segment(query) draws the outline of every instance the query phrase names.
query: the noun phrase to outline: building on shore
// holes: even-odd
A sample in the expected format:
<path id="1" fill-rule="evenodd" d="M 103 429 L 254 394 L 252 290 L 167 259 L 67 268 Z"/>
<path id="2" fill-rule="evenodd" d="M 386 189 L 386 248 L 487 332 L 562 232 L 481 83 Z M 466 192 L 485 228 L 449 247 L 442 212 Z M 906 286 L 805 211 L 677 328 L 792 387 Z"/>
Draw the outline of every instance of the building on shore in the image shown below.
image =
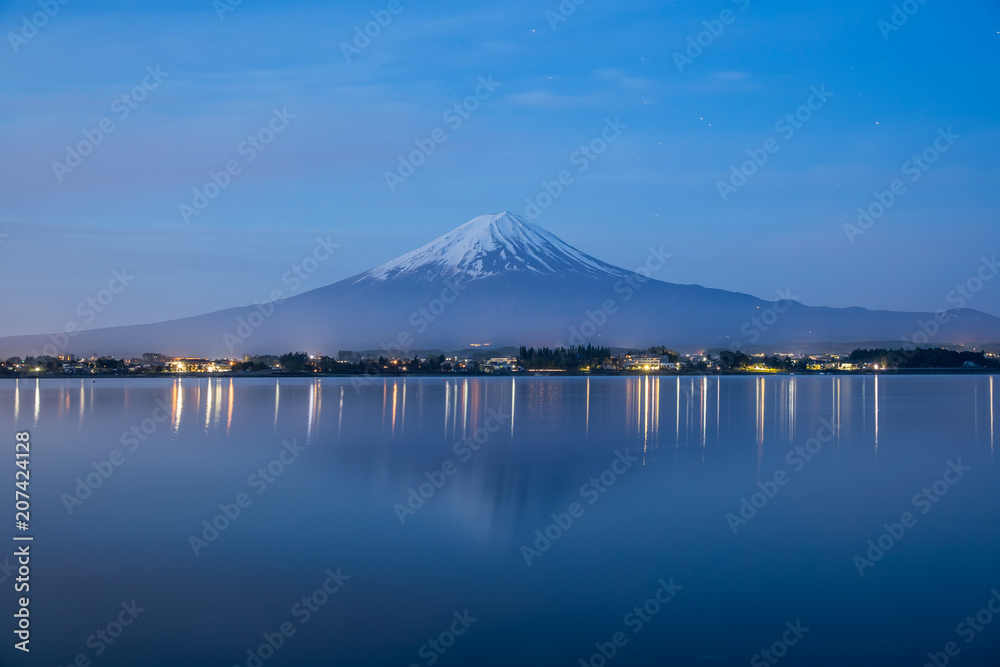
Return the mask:
<path id="1" fill-rule="evenodd" d="M 173 358 L 168 361 L 168 367 L 171 372 L 184 373 L 206 373 L 227 372 L 231 370 L 231 365 L 230 361 L 226 359 L 218 360 L 213 360 L 201 358 Z"/>
<path id="2" fill-rule="evenodd" d="M 626 370 L 657 371 L 661 369 L 662 361 L 662 357 L 658 355 L 646 354 L 642 354 L 632 355 L 630 354 L 625 356 L 623 362 Z"/>
<path id="3" fill-rule="evenodd" d="M 516 370 L 519 368 L 519 362 L 517 358 L 511 357 L 496 357 L 488 360 L 483 368 L 488 371 L 501 372 Z"/>

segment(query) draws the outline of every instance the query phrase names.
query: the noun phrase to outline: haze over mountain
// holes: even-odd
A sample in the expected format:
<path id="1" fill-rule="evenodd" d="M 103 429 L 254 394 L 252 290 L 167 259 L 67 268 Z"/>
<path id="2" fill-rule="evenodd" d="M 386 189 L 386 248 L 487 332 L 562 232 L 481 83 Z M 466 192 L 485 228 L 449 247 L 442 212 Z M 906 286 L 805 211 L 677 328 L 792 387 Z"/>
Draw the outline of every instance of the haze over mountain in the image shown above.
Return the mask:
<path id="1" fill-rule="evenodd" d="M 988 343 L 1000 341 L 1000 318 L 965 308 L 938 314 L 804 306 L 788 297 L 772 302 L 742 293 L 659 281 L 655 276 L 670 260 L 663 247 L 650 248 L 645 265 L 629 270 L 610 265 L 580 251 L 515 213 L 481 215 L 422 247 L 358 275 L 287 299 L 153 324 L 90 330 L 77 333 L 0 338 L 0 355 L 57 354 L 135 356 L 147 351 L 182 356 L 228 357 L 299 350 L 330 355 L 345 349 L 402 352 L 431 349 L 454 350 L 475 344 L 552 346 L 589 343 L 613 347 L 740 348 L 752 345 L 808 346 L 829 343 L 906 340 L 927 345 Z"/>

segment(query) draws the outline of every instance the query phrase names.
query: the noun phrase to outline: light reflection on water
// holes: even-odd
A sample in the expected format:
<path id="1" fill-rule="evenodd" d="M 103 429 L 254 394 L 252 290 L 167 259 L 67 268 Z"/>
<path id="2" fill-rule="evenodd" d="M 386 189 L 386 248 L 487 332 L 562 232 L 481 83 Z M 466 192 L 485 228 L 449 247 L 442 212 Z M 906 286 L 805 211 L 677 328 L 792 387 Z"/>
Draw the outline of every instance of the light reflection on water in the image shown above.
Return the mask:
<path id="1" fill-rule="evenodd" d="M 732 406 L 742 403 L 750 383 L 754 410 L 752 436 L 759 460 L 768 445 L 795 442 L 802 413 L 799 404 L 804 395 L 812 412 L 825 413 L 839 432 L 870 443 L 873 457 L 877 457 L 883 433 L 884 387 L 888 381 L 890 409 L 895 398 L 893 389 L 916 378 L 876 376 L 793 377 L 669 377 L 490 379 L 464 378 L 388 378 L 369 383 L 363 396 L 350 383 L 334 378 L 267 380 L 273 389 L 272 434 L 284 423 L 301 419 L 306 440 L 325 432 L 322 423 L 324 384 L 337 395 L 337 439 L 364 418 L 363 428 L 372 428 L 370 410 L 353 411 L 352 402 L 368 402 L 371 389 L 376 388 L 381 398 L 381 426 L 392 440 L 407 436 L 407 421 L 416 410 L 420 419 L 436 404 L 442 416 L 440 433 L 445 442 L 465 439 L 480 426 L 486 408 L 504 404 L 510 415 L 510 437 L 520 433 L 518 423 L 529 429 L 580 429 L 585 440 L 596 426 L 605 429 L 610 422 L 621 421 L 623 433 L 632 437 L 632 445 L 646 453 L 659 449 L 663 409 L 674 421 L 663 426 L 673 431 L 673 446 L 697 444 L 702 450 L 719 441 L 723 430 L 733 431 Z M 184 377 L 155 382 L 169 386 L 165 399 L 170 407 L 170 428 L 177 435 L 201 414 L 201 432 L 214 435 L 223 423 L 228 436 L 240 414 L 240 388 L 252 386 L 229 378 Z M 95 406 L 94 391 L 114 386 L 124 411 L 131 411 L 132 380 L 15 380 L 9 385 L 7 414 L 20 424 L 25 393 L 31 402 L 30 426 L 37 426 L 43 414 L 43 396 L 51 392 L 55 418 L 61 422 L 73 411 L 79 428 Z M 994 375 L 956 378 L 971 390 L 968 399 L 974 440 L 978 441 L 981 426 L 992 450 L 995 444 L 995 408 Z M 286 410 L 285 404 L 299 405 L 303 388 L 305 401 L 298 413 Z M 424 399 L 443 390 L 443 399 L 428 403 Z M 715 412 L 715 430 L 709 427 L 709 415 Z M 826 397 L 828 410 L 816 409 Z M 420 432 L 424 434 L 430 423 L 421 422 Z M 581 413 L 578 423 L 573 417 L 578 406 Z M 609 383 L 617 383 L 614 390 L 608 391 Z"/>

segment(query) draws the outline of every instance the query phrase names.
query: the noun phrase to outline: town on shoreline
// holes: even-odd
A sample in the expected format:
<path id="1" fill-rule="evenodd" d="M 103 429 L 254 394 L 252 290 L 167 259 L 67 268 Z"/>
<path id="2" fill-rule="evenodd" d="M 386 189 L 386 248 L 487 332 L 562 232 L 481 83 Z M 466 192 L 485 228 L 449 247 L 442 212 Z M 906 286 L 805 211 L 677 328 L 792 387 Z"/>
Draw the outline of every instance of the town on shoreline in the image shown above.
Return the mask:
<path id="1" fill-rule="evenodd" d="M 502 375 L 564 375 L 793 374 L 945 372 L 1000 372 L 1000 355 L 995 352 L 956 350 L 942 348 L 856 349 L 848 354 L 746 354 L 739 351 L 723 350 L 681 354 L 661 346 L 639 351 L 580 345 L 567 348 L 503 348 L 489 352 L 476 350 L 447 356 L 442 353 L 404 355 L 373 352 L 340 351 L 336 356 L 312 355 L 305 352 L 291 352 L 279 355 L 245 355 L 242 359 L 175 357 L 150 352 L 135 358 L 97 357 L 81 358 L 74 355 L 13 357 L 0 361 L 0 377 L 56 377 L 89 376 L 119 377 L 228 376 L 232 377 L 289 376 L 351 376 Z"/>

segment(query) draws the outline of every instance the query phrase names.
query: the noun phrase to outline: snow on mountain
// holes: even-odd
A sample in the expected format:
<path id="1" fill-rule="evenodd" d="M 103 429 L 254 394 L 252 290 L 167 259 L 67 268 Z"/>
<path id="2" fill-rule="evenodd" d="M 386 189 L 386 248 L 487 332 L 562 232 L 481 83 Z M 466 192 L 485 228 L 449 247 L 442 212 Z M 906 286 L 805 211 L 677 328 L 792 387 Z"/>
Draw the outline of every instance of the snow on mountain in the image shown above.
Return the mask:
<path id="1" fill-rule="evenodd" d="M 390 281 L 405 277 L 425 278 L 431 280 L 441 277 L 457 280 L 473 280 L 512 271 L 564 277 L 621 278 L 630 272 L 594 258 L 574 248 L 549 232 L 510 212 L 479 216 L 423 246 L 357 276 L 352 284 Z"/>

